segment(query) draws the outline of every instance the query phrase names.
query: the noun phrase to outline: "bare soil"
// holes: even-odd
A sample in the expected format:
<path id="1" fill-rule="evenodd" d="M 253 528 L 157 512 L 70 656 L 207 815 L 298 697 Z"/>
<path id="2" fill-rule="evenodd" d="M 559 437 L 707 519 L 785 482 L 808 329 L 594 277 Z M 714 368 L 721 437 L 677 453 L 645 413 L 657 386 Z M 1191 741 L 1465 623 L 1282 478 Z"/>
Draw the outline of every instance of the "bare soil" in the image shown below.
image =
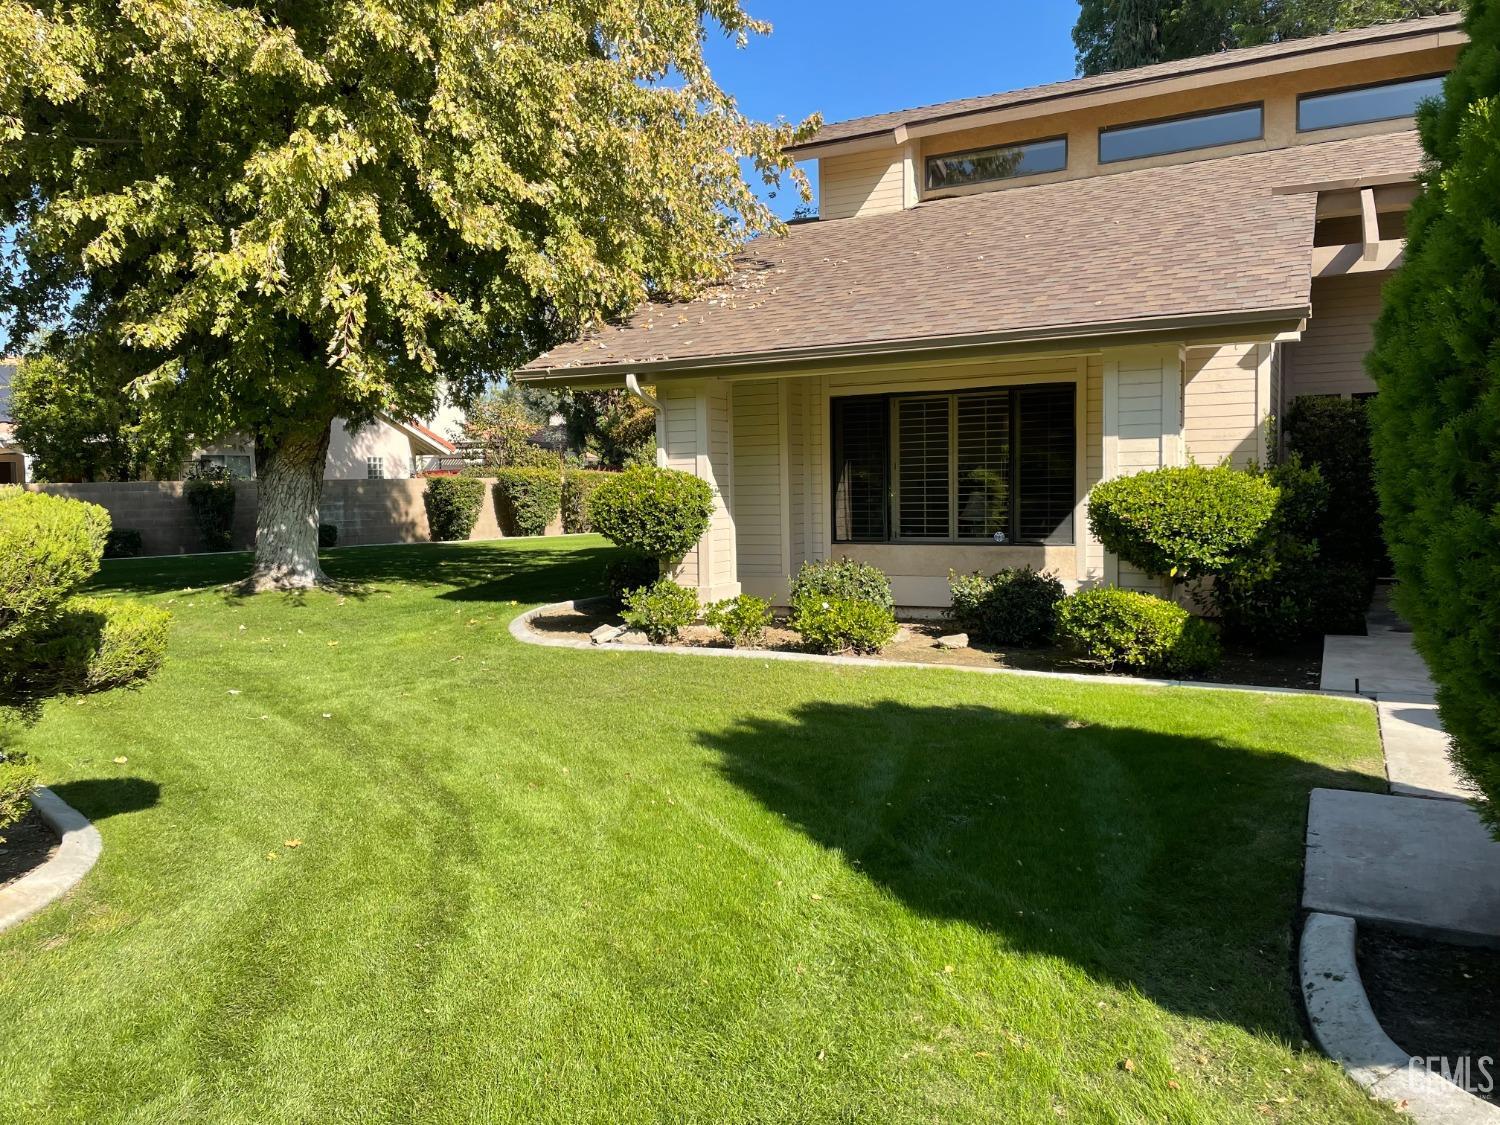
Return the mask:
<path id="1" fill-rule="evenodd" d="M 1500 981 L 1500 950 L 1460 946 L 1407 936 L 1394 931 L 1361 923 L 1357 930 L 1357 956 L 1360 973 L 1376 1017 L 1392 1040 L 1412 1056 L 1446 1058 L 1450 1073 L 1474 1094 L 1500 1105 Z M 1468 1060 L 1466 1082 L 1462 1060 Z"/>
<path id="2" fill-rule="evenodd" d="M 896 639 L 874 658 L 878 660 L 925 663 L 940 666 L 982 667 L 1103 674 L 1102 667 L 1075 659 L 1058 647 L 1034 649 L 1010 649 L 978 644 L 966 648 L 950 650 L 939 647 L 937 639 L 955 630 L 945 622 L 905 620 Z M 1203 681 L 1261 686 L 1317 689 L 1320 681 L 1322 644 L 1316 641 L 1287 652 L 1268 654 L 1227 647 L 1220 667 L 1211 675 L 1200 677 Z M 623 620 L 614 612 L 565 610 L 538 616 L 531 620 L 531 627 L 538 633 L 587 641 L 591 632 L 602 625 L 620 626 Z M 803 651 L 801 638 L 778 618 L 759 647 L 771 651 Z M 692 626 L 684 631 L 678 645 L 685 647 L 729 648 L 717 631 L 707 626 Z"/>
<path id="3" fill-rule="evenodd" d="M 0 890 L 46 862 L 57 850 L 59 841 L 57 836 L 33 808 L 18 822 L 0 832 L 4 839 L 0 846 Z"/>

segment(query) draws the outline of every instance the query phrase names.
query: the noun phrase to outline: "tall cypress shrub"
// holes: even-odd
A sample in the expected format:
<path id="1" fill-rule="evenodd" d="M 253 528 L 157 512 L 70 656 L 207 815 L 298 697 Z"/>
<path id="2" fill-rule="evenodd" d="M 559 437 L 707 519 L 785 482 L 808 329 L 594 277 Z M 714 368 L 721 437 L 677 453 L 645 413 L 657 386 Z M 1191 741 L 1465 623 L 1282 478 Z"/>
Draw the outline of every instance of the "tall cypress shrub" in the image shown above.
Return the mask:
<path id="1" fill-rule="evenodd" d="M 1500 829 L 1500 102 L 1500 2 L 1472 0 L 1465 21 L 1470 41 L 1444 85 L 1443 99 L 1424 105 L 1417 118 L 1426 157 L 1425 190 L 1411 211 L 1405 263 L 1388 284 L 1369 367 L 1381 390 L 1373 408 L 1373 444 L 1385 530 L 1399 581 L 1396 604 L 1413 626 L 1415 642 L 1431 667 L 1445 724 L 1453 736 L 1458 761 L 1491 799 L 1486 810 L 1492 826 Z"/>

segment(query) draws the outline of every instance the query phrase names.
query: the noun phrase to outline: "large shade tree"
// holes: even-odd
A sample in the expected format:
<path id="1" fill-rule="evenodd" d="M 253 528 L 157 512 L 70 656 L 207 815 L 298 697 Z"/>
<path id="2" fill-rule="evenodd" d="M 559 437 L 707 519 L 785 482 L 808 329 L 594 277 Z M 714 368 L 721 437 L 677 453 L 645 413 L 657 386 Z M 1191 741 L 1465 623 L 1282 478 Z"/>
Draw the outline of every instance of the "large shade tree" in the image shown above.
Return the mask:
<path id="1" fill-rule="evenodd" d="M 153 413 L 186 434 L 250 434 L 261 473 L 254 586 L 298 588 L 321 580 L 315 548 L 321 476 L 332 419 L 429 413 L 439 375 L 461 391 L 525 359 L 558 337 L 652 296 L 685 294 L 722 274 L 739 239 L 777 225 L 740 174 L 742 158 L 771 181 L 793 169 L 781 150 L 803 132 L 748 120 L 713 80 L 702 57 L 706 35 L 764 32 L 733 0 L 278 0 L 57 0 L 44 4 L 0 0 L 0 220 L 12 229 L 9 293 L 18 339 L 48 325 L 90 342 L 114 385 L 153 399 Z"/>
<path id="2" fill-rule="evenodd" d="M 1387 21 L 1451 11 L 1461 7 L 1460 0 L 1079 0 L 1080 12 L 1073 32 L 1079 73 L 1089 75 L 1195 56 L 1232 48 L 1305 37 Z"/>
<path id="3" fill-rule="evenodd" d="M 1424 191 L 1411 209 L 1404 265 L 1387 284 L 1369 367 L 1381 391 L 1373 405 L 1373 445 L 1386 534 L 1399 582 L 1396 599 L 1436 680 L 1442 715 L 1461 763 L 1491 798 L 1485 807 L 1493 824 L 1500 828 L 1500 515 L 1500 6 L 1493 0 L 1473 0 L 1466 20 L 1470 41 L 1444 85 L 1443 99 L 1423 106 L 1417 120 L 1428 161 Z"/>

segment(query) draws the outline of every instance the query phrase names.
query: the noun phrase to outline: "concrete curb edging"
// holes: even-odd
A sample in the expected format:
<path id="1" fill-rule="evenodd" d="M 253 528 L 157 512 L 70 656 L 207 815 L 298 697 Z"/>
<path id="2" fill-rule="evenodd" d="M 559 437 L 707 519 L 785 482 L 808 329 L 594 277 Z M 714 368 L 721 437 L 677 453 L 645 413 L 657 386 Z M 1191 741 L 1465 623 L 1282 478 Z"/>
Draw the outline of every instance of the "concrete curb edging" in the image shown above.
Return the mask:
<path id="1" fill-rule="evenodd" d="M 868 668 L 904 668 L 1067 681 L 1077 683 L 1126 685 L 1346 699 L 1375 706 L 1375 699 L 1351 692 L 1146 678 L 1099 673 L 1074 673 L 998 667 L 981 667 L 878 659 L 856 656 L 831 656 L 812 653 L 771 650 L 695 647 L 612 642 L 601 646 L 588 641 L 543 636 L 530 627 L 532 619 L 547 614 L 574 611 L 586 611 L 609 600 L 601 597 L 564 601 L 536 607 L 514 617 L 509 624 L 510 635 L 519 642 L 539 646 L 590 651 L 614 651 L 663 654 L 693 657 L 713 657 L 804 662 Z"/>
<path id="2" fill-rule="evenodd" d="M 1349 917 L 1312 912 L 1308 916 L 1302 933 L 1299 955 L 1301 989 L 1314 1036 L 1325 1053 L 1340 1063 L 1351 1078 L 1374 1098 L 1399 1105 L 1416 1120 L 1433 1125 L 1481 1125 L 1500 1122 L 1500 1108 L 1477 1097 L 1420 1065 L 1412 1065 L 1412 1058 L 1388 1037 L 1373 1013 L 1359 973 L 1355 951 L 1356 922 Z"/>
<path id="3" fill-rule="evenodd" d="M 60 838 L 59 848 L 51 859 L 0 891 L 0 932 L 16 925 L 62 897 L 77 885 L 94 865 L 102 852 L 102 840 L 97 830 L 89 820 L 46 787 L 40 787 L 31 796 L 33 807 Z"/>

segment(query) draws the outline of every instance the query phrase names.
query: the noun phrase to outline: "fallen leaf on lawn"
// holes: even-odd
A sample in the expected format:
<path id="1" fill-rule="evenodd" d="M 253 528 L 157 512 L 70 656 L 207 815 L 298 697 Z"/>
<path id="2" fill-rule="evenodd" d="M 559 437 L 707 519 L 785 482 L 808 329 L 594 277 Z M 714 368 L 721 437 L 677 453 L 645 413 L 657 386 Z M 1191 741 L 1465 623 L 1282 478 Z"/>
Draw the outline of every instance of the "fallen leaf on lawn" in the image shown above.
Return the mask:
<path id="1" fill-rule="evenodd" d="M 327 641 L 327 647 L 336 647 L 339 645 L 339 641 L 335 640 Z"/>
<path id="2" fill-rule="evenodd" d="M 1120 1061 L 1119 1068 L 1127 1072 L 1133 1073 L 1136 1069 L 1136 1065 L 1132 1059 L 1128 1057 Z"/>
<path id="3" fill-rule="evenodd" d="M 826 1059 L 826 1050 L 820 1049 L 816 1056 L 819 1061 L 822 1061 Z"/>
<path id="4" fill-rule="evenodd" d="M 239 689 L 228 689 L 226 693 L 234 697 L 242 693 Z"/>
<path id="5" fill-rule="evenodd" d="M 129 759 L 125 756 L 117 756 L 112 759 L 114 764 L 126 764 Z"/>
<path id="6" fill-rule="evenodd" d="M 265 858 L 270 861 L 278 860 L 278 853 L 272 852 L 267 852 Z"/>
<path id="7" fill-rule="evenodd" d="M 1167 1085 L 1170 1090 L 1179 1090 L 1181 1085 L 1175 1080 L 1168 1080 Z"/>
<path id="8" fill-rule="evenodd" d="M 946 964 L 943 970 L 944 974 L 951 974 L 955 972 L 955 966 L 951 964 Z"/>
<path id="9" fill-rule="evenodd" d="M 817 894 L 813 894 L 809 897 L 811 897 L 812 901 L 822 901 L 823 896 Z"/>
<path id="10" fill-rule="evenodd" d="M 302 842 L 300 839 L 293 838 L 291 839 L 286 839 L 284 842 L 285 847 L 290 848 L 296 848 L 301 846 Z"/>
<path id="11" fill-rule="evenodd" d="M 325 719 L 331 719 L 332 717 L 331 713 L 323 713 L 322 716 Z"/>

